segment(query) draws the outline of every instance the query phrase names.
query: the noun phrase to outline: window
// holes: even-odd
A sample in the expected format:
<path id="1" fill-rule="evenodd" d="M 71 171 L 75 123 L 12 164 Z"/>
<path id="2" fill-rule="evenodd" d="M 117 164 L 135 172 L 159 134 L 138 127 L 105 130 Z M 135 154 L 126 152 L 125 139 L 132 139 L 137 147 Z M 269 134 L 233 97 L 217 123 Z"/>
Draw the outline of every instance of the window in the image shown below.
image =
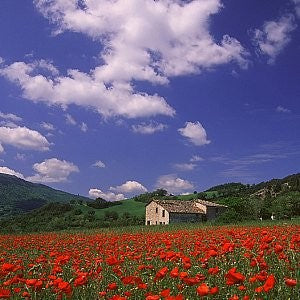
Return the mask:
<path id="1" fill-rule="evenodd" d="M 156 224 L 157 226 L 157 222 L 156 220 Z"/>
<path id="2" fill-rule="evenodd" d="M 165 210 L 162 210 L 162 217 L 165 217 Z"/>
<path id="3" fill-rule="evenodd" d="M 147 225 L 150 225 L 150 220 L 148 220 L 147 223 Z"/>
<path id="4" fill-rule="evenodd" d="M 160 225 L 162 225 L 162 222 L 160 222 Z"/>
<path id="5" fill-rule="evenodd" d="M 156 207 L 156 213 L 158 213 L 158 207 Z"/>

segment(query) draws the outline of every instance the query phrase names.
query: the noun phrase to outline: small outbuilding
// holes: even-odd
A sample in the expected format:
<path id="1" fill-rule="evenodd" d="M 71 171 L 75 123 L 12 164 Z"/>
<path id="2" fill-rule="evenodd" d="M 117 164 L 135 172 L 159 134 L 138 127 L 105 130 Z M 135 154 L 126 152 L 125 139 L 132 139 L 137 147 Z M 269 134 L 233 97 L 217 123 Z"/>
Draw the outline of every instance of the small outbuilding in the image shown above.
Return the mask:
<path id="1" fill-rule="evenodd" d="M 146 212 L 145 221 L 146 225 L 160 225 L 173 223 L 190 222 L 202 222 L 215 219 L 219 215 L 224 212 L 228 207 L 223 205 L 204 200 L 197 199 L 188 201 L 182 200 L 153 200 L 149 202 L 146 206 Z"/>

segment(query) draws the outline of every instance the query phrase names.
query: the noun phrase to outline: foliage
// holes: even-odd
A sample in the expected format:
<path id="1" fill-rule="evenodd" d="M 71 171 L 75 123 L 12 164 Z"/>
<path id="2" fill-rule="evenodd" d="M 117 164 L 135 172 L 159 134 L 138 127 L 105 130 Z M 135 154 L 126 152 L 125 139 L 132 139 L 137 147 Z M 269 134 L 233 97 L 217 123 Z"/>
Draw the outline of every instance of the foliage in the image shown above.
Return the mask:
<path id="1" fill-rule="evenodd" d="M 119 201 L 110 202 L 112 201 L 106 201 L 106 200 L 99 197 L 100 198 L 97 198 L 93 201 L 87 203 L 88 206 L 97 209 L 102 209 L 115 206 L 117 205 L 121 205 L 122 203 Z"/>
<path id="2" fill-rule="evenodd" d="M 80 197 L 54 190 L 42 185 L 35 185 L 12 176 L 6 175 L 0 175 L 0 184 L 8 186 L 13 182 L 18 182 L 4 192 L 1 190 L 3 198 L 0 202 L 10 198 L 13 193 L 17 194 L 23 189 L 18 190 L 20 186 L 27 188 L 32 185 L 35 192 L 36 186 L 48 189 L 53 193 L 63 193 L 63 198 L 58 197 L 58 203 L 53 203 L 31 211 L 31 209 L 38 207 L 38 204 L 54 201 L 54 197 L 46 200 L 42 197 L 29 197 L 27 193 L 25 198 L 19 198 L 17 202 L 12 201 L 11 210 L 27 212 L 26 214 L 3 219 L 0 223 L 0 231 L 5 232 L 39 231 L 58 230 L 73 228 L 98 228 L 144 224 L 145 206 L 152 198 L 181 200 L 204 199 L 228 206 L 228 210 L 217 219 L 214 223 L 231 223 L 244 222 L 249 220 L 270 219 L 272 214 L 278 219 L 289 219 L 300 215 L 300 174 L 295 174 L 282 179 L 276 179 L 255 185 L 245 185 L 238 183 L 233 183 L 216 186 L 205 192 L 201 192 L 196 194 L 173 196 L 168 195 L 167 191 L 162 189 L 142 194 L 133 198 L 115 202 L 108 202 L 103 199 L 99 198 L 94 201 Z M 67 204 L 66 200 L 68 195 L 75 196 Z M 7 193 L 16 186 L 17 192 Z M 0 214 L 5 214 L 0 204 Z M 68 205 L 64 208 L 63 203 Z M 11 205 L 7 201 L 7 206 Z"/>
<path id="3" fill-rule="evenodd" d="M 97 216 L 96 214 L 98 209 L 91 208 L 88 211 L 84 205 L 75 205 L 60 203 L 49 203 L 41 208 L 24 214 L 7 218 L 0 220 L 0 232 L 31 232 L 54 231 L 64 230 L 74 228 L 86 229 L 91 228 L 100 228 L 120 226 L 139 225 L 144 224 L 144 218 L 130 214 L 129 212 L 121 214 L 115 211 L 104 210 L 104 215 Z"/>
<path id="4" fill-rule="evenodd" d="M 168 192 L 166 190 L 162 189 L 158 189 L 152 192 L 147 192 L 134 197 L 133 198 L 134 200 L 138 202 L 147 203 L 151 201 L 153 199 L 160 199 L 166 196 L 167 196 Z"/>
<path id="5" fill-rule="evenodd" d="M 19 178 L 18 177 L 0 173 L 0 216 L 7 216 L 20 213 L 29 211 L 41 207 L 47 203 L 54 202 L 69 203 L 69 201 L 73 199 L 76 200 L 89 201 L 89 199 L 85 197 L 78 196 L 68 193 L 62 191 L 56 190 L 44 185 L 32 183 Z"/>

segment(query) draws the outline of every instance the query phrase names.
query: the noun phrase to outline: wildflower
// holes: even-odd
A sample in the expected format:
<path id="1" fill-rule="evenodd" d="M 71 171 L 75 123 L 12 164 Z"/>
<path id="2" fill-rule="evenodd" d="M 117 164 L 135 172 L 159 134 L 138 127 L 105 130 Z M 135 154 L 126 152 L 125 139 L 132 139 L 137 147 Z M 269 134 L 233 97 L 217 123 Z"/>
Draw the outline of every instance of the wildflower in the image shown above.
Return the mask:
<path id="1" fill-rule="evenodd" d="M 293 287 L 297 285 L 297 280 L 295 279 L 285 278 L 285 284 L 290 287 Z"/>
<path id="2" fill-rule="evenodd" d="M 117 289 L 117 285 L 114 281 L 113 283 L 108 284 L 107 288 L 110 290 L 116 290 Z"/>
<path id="3" fill-rule="evenodd" d="M 263 289 L 265 292 L 269 292 L 270 290 L 274 288 L 275 284 L 275 279 L 274 275 L 270 274 L 272 275 L 268 276 L 268 277 L 264 285 L 263 284 Z"/>
<path id="4" fill-rule="evenodd" d="M 231 268 L 225 276 L 227 280 L 226 279 L 226 284 L 229 285 L 237 284 L 241 283 L 245 280 L 245 276 L 240 273 L 236 271 L 236 268 Z"/>
<path id="5" fill-rule="evenodd" d="M 10 290 L 6 289 L 0 288 L 0 299 L 9 299 L 11 296 Z"/>
<path id="6" fill-rule="evenodd" d="M 209 286 L 208 288 L 207 284 L 203 283 L 199 286 L 198 285 L 197 291 L 196 289 L 198 295 L 201 297 L 203 296 L 207 296 L 209 293 Z"/>

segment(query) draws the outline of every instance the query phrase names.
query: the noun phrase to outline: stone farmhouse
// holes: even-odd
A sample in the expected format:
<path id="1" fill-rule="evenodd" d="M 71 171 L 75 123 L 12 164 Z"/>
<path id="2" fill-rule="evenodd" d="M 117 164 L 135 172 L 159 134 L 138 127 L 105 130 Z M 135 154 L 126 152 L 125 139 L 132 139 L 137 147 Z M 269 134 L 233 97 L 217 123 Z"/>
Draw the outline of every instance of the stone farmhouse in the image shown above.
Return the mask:
<path id="1" fill-rule="evenodd" d="M 159 225 L 172 223 L 189 222 L 202 222 L 215 219 L 218 215 L 224 212 L 228 207 L 223 205 L 203 200 L 198 199 L 196 200 L 187 201 L 179 200 L 153 200 L 146 205 L 145 225 Z"/>

